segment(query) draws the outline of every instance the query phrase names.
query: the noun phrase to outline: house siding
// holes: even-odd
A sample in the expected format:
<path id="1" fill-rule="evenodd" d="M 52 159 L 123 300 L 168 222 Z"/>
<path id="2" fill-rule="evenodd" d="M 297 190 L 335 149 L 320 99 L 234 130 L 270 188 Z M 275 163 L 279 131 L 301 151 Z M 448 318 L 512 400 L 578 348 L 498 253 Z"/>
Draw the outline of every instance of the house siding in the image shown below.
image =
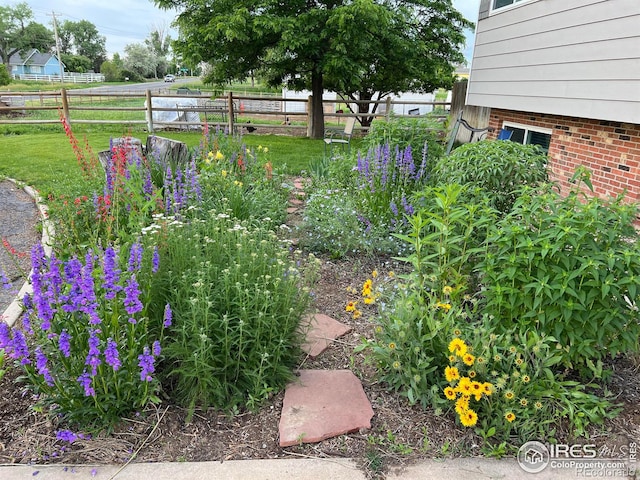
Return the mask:
<path id="1" fill-rule="evenodd" d="M 503 10 L 490 11 L 490 0 L 482 0 L 466 104 L 522 111 L 534 111 L 551 114 L 640 124 L 640 4 L 639 0 L 534 0 Z"/>
<path id="2" fill-rule="evenodd" d="M 578 166 L 585 165 L 592 173 L 591 180 L 596 194 L 601 197 L 614 196 L 626 192 L 626 200 L 632 202 L 640 202 L 640 125 L 628 123 L 507 110 L 492 108 L 488 125 L 494 129 L 488 136 L 494 140 L 505 122 L 511 122 L 552 130 L 549 152 L 550 175 L 553 180 L 558 182 L 565 193 L 570 187 L 570 180 Z"/>

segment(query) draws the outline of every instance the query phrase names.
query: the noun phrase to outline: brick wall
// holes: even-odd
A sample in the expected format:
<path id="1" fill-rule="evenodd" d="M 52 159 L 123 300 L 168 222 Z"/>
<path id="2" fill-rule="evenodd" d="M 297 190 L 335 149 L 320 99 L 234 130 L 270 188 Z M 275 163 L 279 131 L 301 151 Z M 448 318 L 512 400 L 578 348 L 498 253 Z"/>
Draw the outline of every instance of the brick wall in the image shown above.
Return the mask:
<path id="1" fill-rule="evenodd" d="M 551 170 L 550 175 L 552 179 L 559 182 L 563 190 L 567 189 L 575 168 L 579 165 L 584 165 L 592 171 L 591 180 L 596 194 L 603 197 L 617 195 L 627 189 L 626 200 L 634 202 L 640 201 L 640 125 L 562 116 L 492 109 L 488 125 L 495 130 L 488 136 L 495 139 L 505 121 L 553 130 L 549 152 Z"/>

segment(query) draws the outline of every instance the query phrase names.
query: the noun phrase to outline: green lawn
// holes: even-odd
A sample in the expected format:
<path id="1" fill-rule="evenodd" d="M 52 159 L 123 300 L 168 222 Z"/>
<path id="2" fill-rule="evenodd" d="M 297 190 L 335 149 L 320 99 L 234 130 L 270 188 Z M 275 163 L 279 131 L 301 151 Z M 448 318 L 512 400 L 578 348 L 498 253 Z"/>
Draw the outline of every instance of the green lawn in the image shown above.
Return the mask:
<path id="1" fill-rule="evenodd" d="M 31 185 L 44 194 L 51 191 L 58 191 L 66 185 L 71 185 L 81 180 L 81 174 L 72 147 L 60 127 L 60 133 L 37 133 L 18 135 L 5 135 L 0 137 L 0 176 L 7 176 Z M 246 134 L 243 138 L 244 143 L 251 147 L 263 146 L 269 149 L 269 158 L 276 167 L 283 166 L 288 174 L 298 174 L 304 170 L 308 170 L 310 160 L 323 158 L 323 141 L 291 136 Z M 90 132 L 85 134 L 78 134 L 78 140 L 82 143 L 85 137 L 94 152 L 108 149 L 111 136 L 118 137 L 121 133 Z M 164 132 L 157 135 L 183 141 L 191 148 L 199 145 L 202 133 L 190 133 Z M 145 143 L 148 134 L 135 135 Z M 354 149 L 359 143 L 357 138 L 354 142 Z"/>

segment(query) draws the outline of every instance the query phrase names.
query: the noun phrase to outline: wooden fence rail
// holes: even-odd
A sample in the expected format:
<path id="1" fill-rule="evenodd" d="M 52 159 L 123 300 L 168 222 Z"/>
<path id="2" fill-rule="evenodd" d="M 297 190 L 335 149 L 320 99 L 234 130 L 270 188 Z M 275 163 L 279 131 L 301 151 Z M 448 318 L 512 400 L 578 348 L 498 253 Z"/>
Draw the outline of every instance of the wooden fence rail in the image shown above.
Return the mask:
<path id="1" fill-rule="evenodd" d="M 229 92 L 224 96 L 218 97 L 195 90 L 180 88 L 177 92 L 147 91 L 141 92 L 84 92 L 80 90 L 45 92 L 14 92 L 0 93 L 0 125 L 41 124 L 53 124 L 61 121 L 57 118 L 24 118 L 28 112 L 54 111 L 63 116 L 69 124 L 146 125 L 146 130 L 151 133 L 162 127 L 182 129 L 200 128 L 205 121 L 211 126 L 221 126 L 233 131 L 249 122 L 253 128 L 262 127 L 296 129 L 306 129 L 310 134 L 312 122 L 311 98 L 268 97 L 251 95 L 239 95 Z M 347 117 L 387 118 L 394 117 L 415 117 L 415 115 L 404 115 L 392 114 L 394 105 L 428 106 L 432 109 L 439 107 L 443 109 L 442 117 L 451 104 L 446 102 L 403 101 L 387 98 L 381 101 L 360 102 L 340 99 L 323 100 L 325 118 L 338 122 Z M 100 118 L 99 112 L 140 112 L 139 116 L 125 119 Z M 348 110 L 347 105 L 357 112 L 359 102 L 378 106 L 375 113 L 343 113 Z M 157 112 L 174 112 L 177 119 L 170 121 L 161 121 Z M 82 118 L 74 112 L 96 112 L 95 118 Z M 126 101 L 140 98 L 140 106 L 127 106 Z M 126 105 L 104 105 L 105 102 L 122 103 Z M 175 104 L 167 106 L 167 100 L 176 100 Z M 296 103 L 303 103 L 301 108 L 294 107 Z M 267 118 L 276 120 L 266 124 Z"/>

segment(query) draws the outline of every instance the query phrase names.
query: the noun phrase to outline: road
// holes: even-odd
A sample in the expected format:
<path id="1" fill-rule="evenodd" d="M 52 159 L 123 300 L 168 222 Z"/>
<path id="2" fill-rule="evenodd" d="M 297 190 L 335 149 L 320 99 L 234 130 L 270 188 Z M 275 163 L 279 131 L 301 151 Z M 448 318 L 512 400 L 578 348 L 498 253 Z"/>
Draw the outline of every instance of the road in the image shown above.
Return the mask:
<path id="1" fill-rule="evenodd" d="M 168 90 L 171 86 L 191 83 L 194 81 L 194 77 L 177 77 L 174 83 L 165 82 L 161 80 L 149 82 L 112 85 L 106 85 L 98 87 L 92 87 L 74 90 L 68 90 L 66 94 L 71 95 L 75 93 L 130 93 L 143 93 L 148 89 L 156 93 L 163 90 Z"/>

